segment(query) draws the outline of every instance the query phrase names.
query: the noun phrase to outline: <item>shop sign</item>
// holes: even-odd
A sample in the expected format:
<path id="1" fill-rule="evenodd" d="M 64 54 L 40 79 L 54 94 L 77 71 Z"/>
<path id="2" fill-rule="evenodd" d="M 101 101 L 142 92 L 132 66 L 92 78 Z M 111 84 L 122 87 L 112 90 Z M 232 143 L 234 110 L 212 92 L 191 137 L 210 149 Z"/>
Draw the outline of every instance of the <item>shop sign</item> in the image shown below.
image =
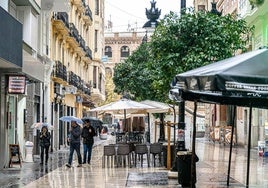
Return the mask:
<path id="1" fill-rule="evenodd" d="M 26 79 L 25 76 L 9 76 L 8 79 L 8 93 L 11 94 L 24 94 L 25 92 Z"/>

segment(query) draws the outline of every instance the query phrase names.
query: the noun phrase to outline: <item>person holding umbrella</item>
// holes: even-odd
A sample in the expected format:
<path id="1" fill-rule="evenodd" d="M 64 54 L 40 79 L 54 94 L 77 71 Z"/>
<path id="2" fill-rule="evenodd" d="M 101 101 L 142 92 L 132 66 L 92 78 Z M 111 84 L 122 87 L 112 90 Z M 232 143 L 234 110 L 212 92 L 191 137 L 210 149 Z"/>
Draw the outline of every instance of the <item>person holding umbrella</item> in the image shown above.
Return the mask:
<path id="1" fill-rule="evenodd" d="M 38 138 L 40 138 L 40 142 L 41 154 L 40 153 L 41 163 L 39 164 L 43 165 L 44 159 L 44 152 L 46 156 L 45 157 L 45 163 L 47 166 L 48 158 L 49 158 L 48 153 L 50 145 L 50 139 L 51 137 L 49 131 L 48 133 L 48 129 L 47 126 L 43 126 L 41 129 L 40 137 Z"/>
<path id="2" fill-rule="evenodd" d="M 84 119 L 85 124 L 82 130 L 83 146 L 83 164 L 86 164 L 86 161 L 89 165 L 90 164 L 92 152 L 92 150 L 94 142 L 94 137 L 96 134 L 94 127 L 92 127 L 89 120 L 87 118 L 85 121 Z"/>
<path id="3" fill-rule="evenodd" d="M 74 150 L 76 151 L 78 159 L 78 166 L 76 167 L 82 167 L 82 159 L 80 151 L 80 145 L 81 129 L 79 125 L 78 125 L 76 121 L 71 121 L 71 128 L 69 138 L 70 150 L 68 163 L 65 165 L 69 168 L 70 168 L 73 160 L 73 156 Z"/>

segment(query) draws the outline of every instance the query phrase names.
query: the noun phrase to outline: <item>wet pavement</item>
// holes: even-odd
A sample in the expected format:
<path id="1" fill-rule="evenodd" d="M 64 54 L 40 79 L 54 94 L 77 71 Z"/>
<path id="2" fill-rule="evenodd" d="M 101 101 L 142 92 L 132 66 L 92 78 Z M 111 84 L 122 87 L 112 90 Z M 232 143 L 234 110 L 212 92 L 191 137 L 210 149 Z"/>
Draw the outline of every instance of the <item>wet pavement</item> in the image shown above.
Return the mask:
<path id="1" fill-rule="evenodd" d="M 103 145 L 114 143 L 114 137 L 110 136 L 108 140 L 101 140 L 97 139 L 93 151 L 92 161 L 90 165 L 84 165 L 80 168 L 76 167 L 77 163 L 77 157 L 74 153 L 74 162 L 71 169 L 65 166 L 68 156 L 68 147 L 61 150 L 50 154 L 50 158 L 47 166 L 43 165 L 39 165 L 40 161 L 39 157 L 35 155 L 33 163 L 22 163 L 22 169 L 18 165 L 11 168 L 0 170 L 0 188 L 14 187 L 39 188 L 48 187 L 58 188 L 62 187 L 66 188 L 85 187 L 103 188 L 107 187 L 111 188 L 116 187 L 155 187 L 162 188 L 181 187 L 177 178 L 179 173 L 170 171 L 163 167 L 147 167 L 145 158 L 142 168 L 138 163 L 136 167 L 120 167 L 112 166 L 102 168 L 102 163 Z M 200 160 L 196 163 L 197 179 L 196 188 L 223 188 L 227 187 L 227 176 L 229 153 L 229 145 L 226 145 L 210 142 L 203 138 L 198 138 L 196 144 L 196 152 Z M 236 147 L 233 149 L 230 178 L 230 188 L 237 188 L 245 187 L 246 180 L 247 160 L 247 152 L 245 148 Z M 268 187 L 268 157 L 259 157 L 256 150 L 251 151 L 249 187 L 256 188 L 261 188 Z"/>

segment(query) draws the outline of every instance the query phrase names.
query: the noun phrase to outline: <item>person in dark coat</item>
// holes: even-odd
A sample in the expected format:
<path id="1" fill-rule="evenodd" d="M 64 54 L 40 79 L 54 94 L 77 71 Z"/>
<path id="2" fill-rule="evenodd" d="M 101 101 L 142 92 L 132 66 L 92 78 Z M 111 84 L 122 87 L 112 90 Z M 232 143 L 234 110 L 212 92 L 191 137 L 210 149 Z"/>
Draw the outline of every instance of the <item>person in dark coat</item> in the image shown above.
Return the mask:
<path id="1" fill-rule="evenodd" d="M 82 167 L 82 159 L 80 151 L 80 145 L 81 133 L 81 129 L 79 125 L 78 125 L 76 121 L 71 121 L 71 128 L 70 132 L 69 137 L 70 150 L 68 163 L 65 165 L 69 168 L 70 168 L 73 160 L 73 156 L 74 150 L 76 151 L 78 159 L 78 166 L 76 167 Z"/>
<path id="2" fill-rule="evenodd" d="M 48 152 L 49 150 L 50 144 L 50 140 L 51 136 L 49 132 L 48 133 L 48 129 L 47 126 L 43 126 L 41 130 L 40 137 L 39 136 L 40 140 L 41 155 L 40 153 L 41 163 L 39 164 L 43 165 L 44 159 L 44 152 L 45 154 L 45 164 L 47 165 L 48 160 L 49 156 Z"/>
<path id="3" fill-rule="evenodd" d="M 84 150 L 83 157 L 83 162 L 85 165 L 86 161 L 89 165 L 90 164 L 92 152 L 92 150 L 94 142 L 94 137 L 96 134 L 94 127 L 92 127 L 89 120 L 84 120 L 85 124 L 82 130 L 83 146 L 83 152 Z"/>

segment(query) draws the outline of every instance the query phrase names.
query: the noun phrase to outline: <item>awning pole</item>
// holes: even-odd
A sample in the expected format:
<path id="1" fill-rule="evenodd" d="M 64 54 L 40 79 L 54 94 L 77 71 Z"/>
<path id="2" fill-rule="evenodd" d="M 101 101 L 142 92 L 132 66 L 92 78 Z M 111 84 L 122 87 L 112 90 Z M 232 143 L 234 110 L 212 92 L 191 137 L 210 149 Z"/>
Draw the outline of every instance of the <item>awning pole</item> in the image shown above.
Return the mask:
<path id="1" fill-rule="evenodd" d="M 192 148 L 191 165 L 191 186 L 190 186 L 191 188 L 195 187 L 196 175 L 195 176 L 196 170 L 196 159 L 195 148 L 196 132 L 196 121 L 197 107 L 197 103 L 195 100 L 194 105 L 193 122 L 192 144 Z"/>
<path id="2" fill-rule="evenodd" d="M 236 106 L 235 106 L 231 109 L 233 110 L 232 113 L 233 113 L 232 122 L 231 138 L 230 145 L 229 158 L 228 169 L 227 182 L 227 186 L 229 186 L 230 173 L 231 165 L 232 153 L 233 143 L 233 139 L 234 129 L 236 122 L 235 124 L 236 118 Z"/>
<path id="3" fill-rule="evenodd" d="M 250 186 L 249 185 L 249 179 L 250 163 L 250 156 L 251 140 L 251 131 L 252 115 L 252 104 L 250 104 L 250 108 L 249 121 L 249 126 L 248 141 L 248 151 L 247 166 L 247 172 L 246 187 Z"/>

